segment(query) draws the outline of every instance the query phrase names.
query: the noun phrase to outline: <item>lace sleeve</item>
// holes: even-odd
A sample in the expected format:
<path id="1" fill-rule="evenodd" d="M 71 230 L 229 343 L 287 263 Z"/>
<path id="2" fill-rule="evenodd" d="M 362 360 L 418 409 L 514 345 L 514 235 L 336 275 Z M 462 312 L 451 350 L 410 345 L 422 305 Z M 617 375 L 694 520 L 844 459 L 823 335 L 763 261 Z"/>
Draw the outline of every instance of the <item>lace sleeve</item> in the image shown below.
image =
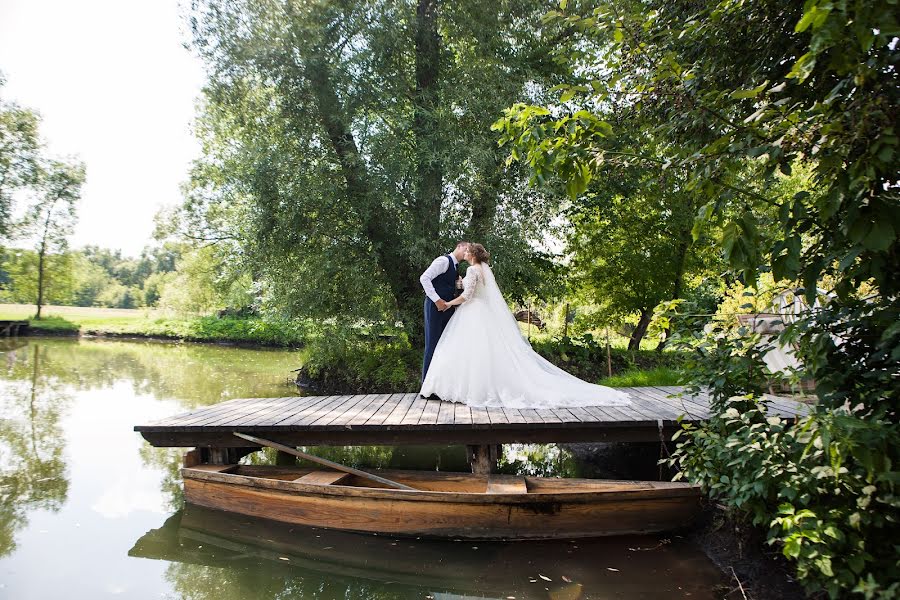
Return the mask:
<path id="1" fill-rule="evenodd" d="M 471 299 L 475 292 L 479 279 L 480 270 L 474 266 L 470 266 L 467 270 L 463 282 L 463 291 L 461 295 L 466 302 Z"/>

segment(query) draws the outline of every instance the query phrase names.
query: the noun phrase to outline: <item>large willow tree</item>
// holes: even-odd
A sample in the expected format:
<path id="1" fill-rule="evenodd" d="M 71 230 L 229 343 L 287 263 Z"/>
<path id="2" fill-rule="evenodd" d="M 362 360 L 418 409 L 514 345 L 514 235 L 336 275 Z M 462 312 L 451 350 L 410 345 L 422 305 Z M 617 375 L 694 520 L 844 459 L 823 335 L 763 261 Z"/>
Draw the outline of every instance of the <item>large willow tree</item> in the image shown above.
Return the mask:
<path id="1" fill-rule="evenodd" d="M 504 2 L 413 0 L 369 1 L 207 0 L 195 2 L 190 13 L 194 47 L 206 62 L 209 76 L 199 128 L 205 156 L 194 168 L 181 221 L 188 235 L 224 246 L 250 271 L 272 303 L 297 315 L 348 322 L 357 320 L 401 322 L 408 332 L 418 335 L 422 295 L 417 276 L 437 253 L 447 250 L 458 237 L 482 241 L 493 251 L 499 276 L 513 293 L 524 294 L 538 284 L 543 258 L 532 247 L 543 238 L 555 212 L 552 192 L 529 190 L 515 167 L 509 169 L 489 127 L 507 106 L 522 99 L 536 100 L 565 74 L 548 50 L 565 43 L 569 32 L 563 27 L 538 27 L 547 5 L 540 1 Z"/>

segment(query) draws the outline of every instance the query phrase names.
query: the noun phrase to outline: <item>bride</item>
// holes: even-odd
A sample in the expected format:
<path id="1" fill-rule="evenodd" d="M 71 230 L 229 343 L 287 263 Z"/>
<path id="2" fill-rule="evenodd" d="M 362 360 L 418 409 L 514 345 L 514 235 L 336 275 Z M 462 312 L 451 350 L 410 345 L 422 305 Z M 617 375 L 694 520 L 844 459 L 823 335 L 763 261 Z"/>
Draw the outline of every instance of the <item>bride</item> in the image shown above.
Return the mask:
<path id="1" fill-rule="evenodd" d="M 522 336 L 518 326 L 508 308 L 488 263 L 490 255 L 481 244 L 469 244 L 464 257 L 470 265 L 464 278 L 462 295 L 446 304 L 458 307 L 440 337 L 420 393 L 424 397 L 435 395 L 443 400 L 463 403 L 473 406 L 518 408 L 544 408 L 590 406 L 614 406 L 631 404 L 626 394 L 608 387 L 592 384 L 579 379 L 555 366 L 536 353 Z"/>

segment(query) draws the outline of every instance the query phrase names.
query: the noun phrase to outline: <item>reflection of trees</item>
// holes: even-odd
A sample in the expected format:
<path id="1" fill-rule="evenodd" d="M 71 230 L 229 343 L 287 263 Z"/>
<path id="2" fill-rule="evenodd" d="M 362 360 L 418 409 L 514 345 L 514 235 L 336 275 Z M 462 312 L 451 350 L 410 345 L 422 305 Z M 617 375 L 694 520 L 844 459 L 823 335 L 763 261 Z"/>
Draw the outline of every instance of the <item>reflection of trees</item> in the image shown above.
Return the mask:
<path id="1" fill-rule="evenodd" d="M 165 343 L 149 341 L 43 339 L 31 341 L 53 352 L 41 368 L 43 372 L 78 389 L 108 388 L 114 383 L 128 381 L 136 394 L 148 394 L 159 398 L 179 400 L 188 408 L 237 397 L 294 396 L 296 388 L 286 383 L 291 370 L 299 364 L 298 353 L 282 350 L 252 349 L 213 345 Z"/>
<path id="2" fill-rule="evenodd" d="M 160 484 L 160 489 L 166 499 L 167 509 L 174 511 L 181 509 L 184 503 L 182 480 L 180 472 L 182 467 L 184 450 L 183 448 L 154 447 L 144 441 L 139 451 L 142 462 L 145 466 L 155 469 L 163 473 L 163 477 Z"/>
<path id="3" fill-rule="evenodd" d="M 252 566 L 232 566 L 226 569 L 186 563 L 171 563 L 166 570 L 166 578 L 172 585 L 178 597 L 184 600 L 242 600 L 248 598 L 266 598 L 319 600 L 393 600 L 397 598 L 424 598 L 428 589 L 417 589 L 407 586 L 375 583 L 364 580 L 329 576 L 313 572 L 299 573 L 293 568 L 268 565 L 263 561 L 254 561 Z"/>
<path id="4" fill-rule="evenodd" d="M 6 363 L 8 381 L 3 382 L 0 398 L 0 507 L 0 557 L 9 553 L 15 548 L 15 533 L 27 523 L 26 513 L 34 508 L 56 511 L 65 503 L 69 483 L 66 478 L 59 418 L 72 398 L 65 391 L 66 387 L 62 382 L 44 372 L 47 350 L 36 344 L 31 347 L 11 352 Z"/>
<path id="5" fill-rule="evenodd" d="M 547 477 L 578 477 L 583 476 L 579 471 L 579 466 L 570 453 L 555 444 L 508 444 L 503 447 L 503 451 L 499 461 L 499 469 L 501 473 L 519 475 Z"/>

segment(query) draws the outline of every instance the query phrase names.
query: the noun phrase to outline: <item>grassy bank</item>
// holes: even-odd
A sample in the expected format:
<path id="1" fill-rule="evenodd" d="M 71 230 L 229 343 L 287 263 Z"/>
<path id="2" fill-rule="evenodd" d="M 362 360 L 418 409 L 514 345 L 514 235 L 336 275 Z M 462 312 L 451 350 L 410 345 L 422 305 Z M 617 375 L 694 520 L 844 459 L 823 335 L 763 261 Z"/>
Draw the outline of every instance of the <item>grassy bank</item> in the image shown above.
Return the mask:
<path id="1" fill-rule="evenodd" d="M 324 336 L 310 340 L 300 376 L 305 383 L 322 393 L 389 393 L 419 389 L 421 374 L 421 350 L 414 348 L 402 337 L 391 339 L 346 338 L 339 336 Z M 584 380 L 614 387 L 661 385 L 679 385 L 682 381 L 680 367 L 684 359 L 680 353 L 645 350 L 630 352 L 622 348 L 612 348 L 608 357 L 605 348 L 588 336 L 576 338 L 532 340 L 533 348 L 551 362 Z"/>
<path id="2" fill-rule="evenodd" d="M 305 342 L 308 331 L 303 323 L 296 321 L 274 320 L 255 317 L 179 316 L 148 309 L 116 309 L 89 307 L 45 306 L 43 319 L 33 319 L 34 307 L 30 305 L 16 305 L 2 304 L 0 308 L 0 319 L 23 319 L 29 321 L 31 329 L 37 334 L 68 335 L 95 335 L 157 338 L 201 342 L 229 342 L 281 347 L 299 347 Z"/>

